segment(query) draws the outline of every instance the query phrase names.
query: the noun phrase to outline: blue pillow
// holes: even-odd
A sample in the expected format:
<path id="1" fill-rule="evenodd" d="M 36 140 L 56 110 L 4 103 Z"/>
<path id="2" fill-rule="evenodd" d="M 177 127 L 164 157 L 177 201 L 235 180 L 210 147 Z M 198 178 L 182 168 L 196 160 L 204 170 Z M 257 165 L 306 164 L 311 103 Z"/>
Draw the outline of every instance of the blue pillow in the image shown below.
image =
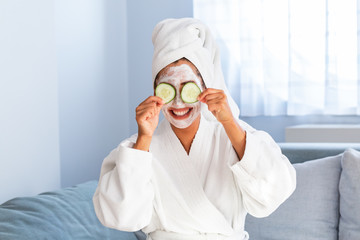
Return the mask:
<path id="1" fill-rule="evenodd" d="M 339 240 L 345 240 L 360 239 L 360 152 L 353 149 L 349 149 L 345 151 L 341 162 L 343 170 L 340 179 L 340 183 L 339 187 L 340 193 L 340 212 L 339 235 Z"/>
<path id="2" fill-rule="evenodd" d="M 0 205 L 0 240 L 38 240 L 42 239 L 61 240 L 104 239 L 115 240 L 137 240 L 133 233 L 123 232 L 107 228 L 100 223 L 95 214 L 92 202 L 92 197 L 95 191 L 97 185 L 97 181 L 90 181 L 76 186 L 63 189 L 57 191 L 44 193 L 33 197 L 27 197 L 15 198 Z"/>
<path id="3" fill-rule="evenodd" d="M 297 187 L 293 194 L 274 212 L 269 216 L 265 218 L 255 218 L 249 215 L 246 218 L 245 230 L 249 232 L 250 239 L 257 240 L 334 240 L 338 238 L 339 200 L 339 193 L 338 189 L 341 170 L 341 160 L 342 154 L 335 156 L 294 164 L 297 174 Z"/>

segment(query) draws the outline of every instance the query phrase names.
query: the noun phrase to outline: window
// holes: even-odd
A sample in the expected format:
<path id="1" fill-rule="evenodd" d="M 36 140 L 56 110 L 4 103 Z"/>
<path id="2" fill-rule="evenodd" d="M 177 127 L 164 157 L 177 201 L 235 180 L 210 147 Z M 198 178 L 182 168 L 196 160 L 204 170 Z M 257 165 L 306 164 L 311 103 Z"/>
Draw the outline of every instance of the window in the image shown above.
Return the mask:
<path id="1" fill-rule="evenodd" d="M 321 114 L 336 115 L 360 115 L 360 82 L 359 77 L 360 63 L 358 44 L 360 47 L 359 30 L 359 7 L 356 0 L 339 1 L 335 0 L 194 0 L 194 17 L 200 19 L 209 26 L 219 45 L 221 52 L 224 75 L 231 93 L 240 108 L 242 116 L 260 116 Z"/>

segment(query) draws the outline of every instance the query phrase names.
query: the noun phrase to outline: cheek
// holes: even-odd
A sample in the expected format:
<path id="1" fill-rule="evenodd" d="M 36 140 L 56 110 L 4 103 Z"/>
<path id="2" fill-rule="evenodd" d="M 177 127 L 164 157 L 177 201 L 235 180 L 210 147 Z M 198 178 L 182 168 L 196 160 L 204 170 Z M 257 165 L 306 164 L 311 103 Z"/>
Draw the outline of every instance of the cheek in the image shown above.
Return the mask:
<path id="1" fill-rule="evenodd" d="M 162 106 L 162 110 L 165 111 L 167 111 L 169 107 L 169 104 L 166 104 Z"/>
<path id="2" fill-rule="evenodd" d="M 197 112 L 201 110 L 201 102 L 198 102 L 192 105 L 194 106 L 192 106 L 194 109 L 193 108 L 194 112 Z"/>

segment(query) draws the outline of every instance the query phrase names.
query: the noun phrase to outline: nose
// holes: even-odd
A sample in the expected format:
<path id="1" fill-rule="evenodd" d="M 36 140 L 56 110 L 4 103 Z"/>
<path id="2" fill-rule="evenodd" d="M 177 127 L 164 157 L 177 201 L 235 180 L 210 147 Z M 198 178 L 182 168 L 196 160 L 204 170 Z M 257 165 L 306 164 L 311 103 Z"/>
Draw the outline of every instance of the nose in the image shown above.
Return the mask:
<path id="1" fill-rule="evenodd" d="M 173 101 L 174 101 L 174 105 L 177 106 L 181 106 L 185 104 L 181 98 L 180 92 L 178 88 L 177 91 L 177 92 L 175 97 Z"/>

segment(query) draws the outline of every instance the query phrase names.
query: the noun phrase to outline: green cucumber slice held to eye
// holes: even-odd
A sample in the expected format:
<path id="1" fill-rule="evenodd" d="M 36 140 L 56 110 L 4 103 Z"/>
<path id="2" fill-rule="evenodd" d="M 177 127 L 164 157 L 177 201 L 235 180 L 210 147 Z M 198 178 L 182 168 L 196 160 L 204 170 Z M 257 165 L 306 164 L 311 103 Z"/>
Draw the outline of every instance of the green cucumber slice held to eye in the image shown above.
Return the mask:
<path id="1" fill-rule="evenodd" d="M 201 92 L 200 88 L 193 82 L 187 82 L 183 87 L 181 92 L 181 96 L 182 100 L 186 103 L 194 103 L 198 101 L 197 98 Z"/>
<path id="2" fill-rule="evenodd" d="M 155 95 L 163 99 L 165 103 L 167 103 L 171 102 L 174 98 L 176 94 L 176 92 L 175 88 L 171 85 L 167 83 L 161 83 L 156 87 L 155 91 Z"/>

